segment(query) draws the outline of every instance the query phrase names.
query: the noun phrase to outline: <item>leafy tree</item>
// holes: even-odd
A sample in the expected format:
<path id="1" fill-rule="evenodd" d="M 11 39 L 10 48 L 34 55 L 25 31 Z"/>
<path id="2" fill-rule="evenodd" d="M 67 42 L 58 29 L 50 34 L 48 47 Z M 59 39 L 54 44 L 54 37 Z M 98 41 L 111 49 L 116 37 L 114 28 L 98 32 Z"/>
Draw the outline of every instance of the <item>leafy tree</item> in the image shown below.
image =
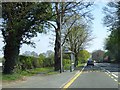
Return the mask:
<path id="1" fill-rule="evenodd" d="M 104 57 L 104 62 L 111 62 L 112 60 L 116 60 L 115 59 L 113 55 L 110 51 L 106 51 L 104 54 L 103 59 Z"/>
<path id="2" fill-rule="evenodd" d="M 55 30 L 55 35 L 56 33 L 55 38 L 55 46 L 54 51 L 55 49 L 55 53 L 54 60 L 55 64 L 54 68 L 55 66 L 55 71 L 56 71 L 60 70 L 61 58 L 61 45 L 63 45 L 61 41 L 62 41 L 61 38 L 61 31 L 64 25 L 70 17 L 74 15 L 74 14 L 78 14 L 82 16 L 80 17 L 84 16 L 85 17 L 90 15 L 87 13 L 91 11 L 85 9 L 89 8 L 89 5 L 90 7 L 93 3 L 88 2 L 84 2 L 81 0 L 78 2 L 59 2 L 53 3 L 53 13 L 55 14 L 53 20 L 55 23 L 56 21 L 56 25 L 55 25 L 51 23 L 52 27 L 53 26 Z M 69 18 L 65 18 L 67 17 L 65 16 L 69 16 Z M 72 23 L 74 23 L 73 21 Z"/>
<path id="3" fill-rule="evenodd" d="M 80 50 L 79 55 L 78 59 L 79 57 L 78 61 L 79 59 L 79 63 L 85 63 L 88 59 L 89 57 L 90 59 L 90 53 L 86 50 Z"/>
<path id="4" fill-rule="evenodd" d="M 75 53 L 75 68 L 77 64 L 78 66 L 78 61 L 79 53 L 81 49 L 85 48 L 86 45 L 84 45 L 93 39 L 89 36 L 92 36 L 89 34 L 92 34 L 88 32 L 90 31 L 86 29 L 88 28 L 83 27 L 85 26 L 79 25 L 75 25 L 71 28 L 71 32 L 69 33 L 67 38 L 68 40 L 66 43 L 66 44 L 69 48 L 69 49 Z"/>
<path id="5" fill-rule="evenodd" d="M 108 49 L 110 53 L 112 53 L 118 63 L 120 59 L 119 53 L 120 51 L 120 1 L 116 2 L 112 2 L 108 3 L 108 4 L 104 9 L 105 14 L 106 16 L 104 18 L 104 23 L 108 28 L 109 26 L 109 31 L 110 29 L 111 33 L 107 39 L 105 44 L 105 48 L 107 51 Z"/>
<path id="6" fill-rule="evenodd" d="M 46 57 L 42 54 L 40 54 L 39 57 L 39 63 L 40 67 L 44 67 L 44 61 Z"/>
<path id="7" fill-rule="evenodd" d="M 2 34 L 4 38 L 4 44 L 5 42 L 4 51 L 4 55 L 5 61 L 3 73 L 6 74 L 12 74 L 15 66 L 18 59 L 19 51 L 20 48 L 23 43 L 30 44 L 32 44 L 33 46 L 34 43 L 30 41 L 31 38 L 37 36 L 37 32 L 41 33 L 43 32 L 43 28 L 46 24 L 45 25 L 46 20 L 49 20 L 51 15 L 51 4 L 49 3 L 45 3 L 27 2 L 3 2 L 2 5 L 2 17 L 4 20 L 3 25 L 2 23 L 3 28 L 2 30 Z"/>

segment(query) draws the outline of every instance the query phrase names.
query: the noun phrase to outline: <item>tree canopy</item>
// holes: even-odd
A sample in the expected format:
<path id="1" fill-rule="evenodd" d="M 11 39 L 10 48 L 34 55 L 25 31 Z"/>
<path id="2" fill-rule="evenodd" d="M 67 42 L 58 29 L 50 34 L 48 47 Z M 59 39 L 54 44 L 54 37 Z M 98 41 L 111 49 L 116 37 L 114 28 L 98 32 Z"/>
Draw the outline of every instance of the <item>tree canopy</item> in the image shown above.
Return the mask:
<path id="1" fill-rule="evenodd" d="M 49 17 L 51 17 L 51 3 L 45 3 L 27 2 L 3 2 L 2 5 L 2 16 L 3 20 L 2 27 L 2 33 L 4 40 L 5 45 L 4 48 L 4 55 L 5 61 L 3 73 L 6 74 L 12 74 L 17 61 L 18 60 L 19 50 L 22 44 L 22 43 L 31 44 L 33 45 L 34 43 L 29 40 L 33 37 L 37 36 L 37 32 L 39 33 L 43 32 L 43 29 L 46 25 L 46 21 L 50 19 Z"/>
<path id="2" fill-rule="evenodd" d="M 105 42 L 105 49 L 107 50 L 112 54 L 113 54 L 114 57 L 117 62 L 119 62 L 120 58 L 119 54 L 120 50 L 120 2 L 112 2 L 108 3 L 108 4 L 104 9 L 105 14 L 106 16 L 104 18 L 104 23 L 108 28 L 109 26 L 109 31 L 110 29 L 111 33 L 108 37 Z"/>

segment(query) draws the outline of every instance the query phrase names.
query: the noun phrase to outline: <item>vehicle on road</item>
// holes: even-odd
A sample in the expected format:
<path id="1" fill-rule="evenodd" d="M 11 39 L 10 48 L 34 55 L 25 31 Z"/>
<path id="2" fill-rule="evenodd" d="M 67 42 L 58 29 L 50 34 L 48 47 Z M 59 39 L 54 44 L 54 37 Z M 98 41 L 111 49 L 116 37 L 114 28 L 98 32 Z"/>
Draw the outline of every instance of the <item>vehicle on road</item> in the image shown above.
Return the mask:
<path id="1" fill-rule="evenodd" d="M 92 60 L 88 60 L 87 62 L 87 66 L 91 65 L 94 66 L 94 62 Z"/>

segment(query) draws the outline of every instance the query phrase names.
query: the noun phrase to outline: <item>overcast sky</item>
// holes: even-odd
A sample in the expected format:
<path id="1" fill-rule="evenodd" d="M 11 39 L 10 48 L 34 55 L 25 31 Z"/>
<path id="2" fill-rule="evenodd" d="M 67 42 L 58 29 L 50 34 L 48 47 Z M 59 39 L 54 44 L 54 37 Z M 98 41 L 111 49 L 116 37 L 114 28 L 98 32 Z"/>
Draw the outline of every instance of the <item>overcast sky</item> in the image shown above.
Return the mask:
<path id="1" fill-rule="evenodd" d="M 103 2 L 98 2 L 96 6 L 94 6 L 94 11 L 93 9 L 92 13 L 94 17 L 93 24 L 92 23 L 92 28 L 91 28 L 93 32 L 92 31 L 93 35 L 93 36 L 97 37 L 91 42 L 91 45 L 86 49 L 90 52 L 91 52 L 95 50 L 102 49 L 103 51 L 104 41 L 106 37 L 107 37 L 109 33 L 106 31 L 108 31 L 105 26 L 103 26 L 102 22 L 103 24 L 102 18 L 103 20 L 104 15 L 102 11 L 102 9 L 105 5 L 105 3 Z M 22 48 L 20 50 L 20 54 L 24 53 L 26 51 L 34 51 L 38 53 L 38 54 L 41 53 L 48 51 L 46 50 L 50 50 L 54 51 L 54 47 L 51 47 L 49 42 L 52 40 L 50 39 L 52 36 L 49 32 L 48 34 L 44 35 L 46 34 L 42 34 L 38 35 L 38 37 L 33 39 L 36 44 L 36 48 L 34 48 L 30 46 L 26 45 L 22 45 Z M 1 50 L 4 45 L 2 41 L 4 40 L 1 38 L 0 39 L 0 50 Z M 0 51 L 0 57 L 3 56 L 2 52 Z M 0 38 L 1 36 L 1 31 L 0 33 Z"/>

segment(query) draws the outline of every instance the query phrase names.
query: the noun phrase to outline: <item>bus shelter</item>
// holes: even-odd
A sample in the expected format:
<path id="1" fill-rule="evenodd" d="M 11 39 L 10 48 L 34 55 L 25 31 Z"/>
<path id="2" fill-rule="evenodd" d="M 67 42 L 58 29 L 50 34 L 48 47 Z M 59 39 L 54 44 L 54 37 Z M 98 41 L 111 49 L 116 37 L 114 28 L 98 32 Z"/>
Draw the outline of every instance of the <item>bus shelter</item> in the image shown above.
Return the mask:
<path id="1" fill-rule="evenodd" d="M 69 50 L 65 50 L 64 54 L 65 53 L 66 54 L 70 54 L 70 61 L 71 59 L 70 64 L 71 62 L 70 68 L 70 72 L 72 72 L 75 68 L 74 67 L 75 61 L 74 52 L 73 52 Z"/>

